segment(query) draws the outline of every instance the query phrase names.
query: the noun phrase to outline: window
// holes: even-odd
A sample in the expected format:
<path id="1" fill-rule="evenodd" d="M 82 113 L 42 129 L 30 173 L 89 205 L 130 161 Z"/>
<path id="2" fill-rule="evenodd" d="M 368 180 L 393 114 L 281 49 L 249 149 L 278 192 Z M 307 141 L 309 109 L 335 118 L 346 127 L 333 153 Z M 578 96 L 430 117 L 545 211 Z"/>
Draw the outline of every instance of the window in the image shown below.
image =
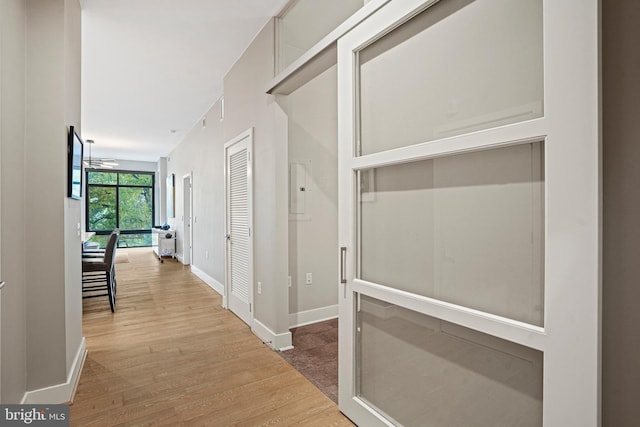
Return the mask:
<path id="1" fill-rule="evenodd" d="M 103 248 L 106 243 L 108 236 L 114 228 L 119 228 L 121 232 L 119 243 L 119 247 L 130 247 L 151 246 L 151 231 L 153 224 L 155 202 L 154 197 L 154 174 L 150 172 L 110 171 L 87 171 L 86 229 L 96 233 L 92 240 L 98 242 Z"/>
<path id="2" fill-rule="evenodd" d="M 363 6 L 363 0 L 325 0 L 321 2 L 313 0 L 297 0 L 292 2 L 277 19 L 277 73 L 281 72 L 298 59 L 305 53 Z M 326 13 L 329 9 L 332 13 Z"/>

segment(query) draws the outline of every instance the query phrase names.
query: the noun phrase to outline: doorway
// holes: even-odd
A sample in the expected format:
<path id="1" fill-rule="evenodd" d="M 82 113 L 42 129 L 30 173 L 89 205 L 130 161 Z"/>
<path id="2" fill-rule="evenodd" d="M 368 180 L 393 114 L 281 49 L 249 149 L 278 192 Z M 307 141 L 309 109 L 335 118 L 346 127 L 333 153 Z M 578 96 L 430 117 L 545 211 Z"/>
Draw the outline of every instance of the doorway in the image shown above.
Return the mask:
<path id="1" fill-rule="evenodd" d="M 193 254 L 193 240 L 192 213 L 193 209 L 192 200 L 192 173 L 183 176 L 183 265 L 191 265 Z"/>

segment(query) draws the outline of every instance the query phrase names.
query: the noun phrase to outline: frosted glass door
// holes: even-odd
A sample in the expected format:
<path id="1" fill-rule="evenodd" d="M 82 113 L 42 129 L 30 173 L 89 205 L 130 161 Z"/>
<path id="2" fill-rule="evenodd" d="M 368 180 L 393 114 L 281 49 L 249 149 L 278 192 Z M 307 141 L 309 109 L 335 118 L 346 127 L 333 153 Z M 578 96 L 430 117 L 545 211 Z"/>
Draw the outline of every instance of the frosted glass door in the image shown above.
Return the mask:
<path id="1" fill-rule="evenodd" d="M 371 186 L 361 186 L 359 208 L 360 272 L 357 276 L 362 280 L 472 308 L 539 326 L 543 326 L 544 285 L 543 280 L 544 180 L 542 143 L 530 143 L 364 170 L 360 174 L 373 177 Z"/>
<path id="2" fill-rule="evenodd" d="M 397 29 L 358 52 L 361 146 L 362 155 L 541 117 L 543 113 L 543 33 L 541 0 L 466 0 L 448 1 L 438 2 Z"/>
<path id="3" fill-rule="evenodd" d="M 384 413 L 386 418 L 398 425 L 442 427 L 461 426 L 486 427 L 506 426 L 534 427 L 542 425 L 542 352 L 509 342 L 363 295 L 360 300 L 357 316 L 358 339 L 357 344 L 357 396 L 369 405 Z"/>
<path id="4" fill-rule="evenodd" d="M 341 272 L 339 366 L 339 402 L 341 410 L 359 425 L 446 426 L 597 426 L 599 398 L 599 197 L 597 0 L 569 0 L 561 3 L 541 0 L 410 0 L 389 3 L 338 42 L 339 140 L 339 231 Z"/>

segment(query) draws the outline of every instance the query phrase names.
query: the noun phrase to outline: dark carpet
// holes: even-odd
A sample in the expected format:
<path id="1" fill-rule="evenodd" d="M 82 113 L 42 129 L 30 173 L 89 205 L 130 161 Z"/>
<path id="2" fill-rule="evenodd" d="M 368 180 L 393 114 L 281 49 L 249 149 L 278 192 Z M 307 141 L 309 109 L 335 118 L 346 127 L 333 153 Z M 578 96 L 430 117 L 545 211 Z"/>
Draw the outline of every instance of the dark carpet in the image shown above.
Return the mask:
<path id="1" fill-rule="evenodd" d="M 281 356 L 300 372 L 333 401 L 337 403 L 338 397 L 338 318 L 299 327 L 291 330 L 294 349 L 280 352 Z"/>

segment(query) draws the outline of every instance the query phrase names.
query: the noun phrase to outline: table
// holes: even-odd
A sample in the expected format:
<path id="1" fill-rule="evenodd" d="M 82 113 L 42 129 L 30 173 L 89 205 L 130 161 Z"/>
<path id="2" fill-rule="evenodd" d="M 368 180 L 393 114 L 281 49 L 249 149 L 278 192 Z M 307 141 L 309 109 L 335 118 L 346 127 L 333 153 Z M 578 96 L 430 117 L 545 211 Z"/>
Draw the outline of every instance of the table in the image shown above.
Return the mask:
<path id="1" fill-rule="evenodd" d="M 81 233 L 81 237 L 82 247 L 84 248 L 89 239 L 95 235 L 97 233 L 90 231 L 82 231 Z"/>

